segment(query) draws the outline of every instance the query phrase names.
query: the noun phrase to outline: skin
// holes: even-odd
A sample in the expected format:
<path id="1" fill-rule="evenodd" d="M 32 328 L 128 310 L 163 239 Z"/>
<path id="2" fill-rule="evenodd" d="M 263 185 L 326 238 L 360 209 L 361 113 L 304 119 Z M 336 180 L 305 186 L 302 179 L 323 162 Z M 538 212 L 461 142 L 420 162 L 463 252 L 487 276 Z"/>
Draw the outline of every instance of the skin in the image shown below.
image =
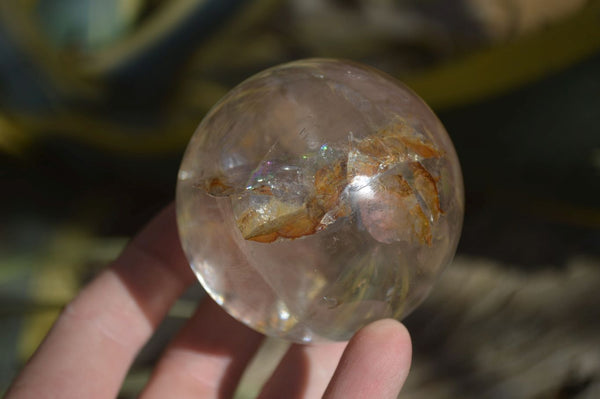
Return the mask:
<path id="1" fill-rule="evenodd" d="M 176 300 L 188 286 L 196 281 L 180 248 L 172 205 L 159 214 L 127 247 L 121 256 L 95 279 L 66 307 L 42 344 L 9 389 L 6 399 L 45 398 L 115 398 L 136 355 Z M 380 320 L 363 328 L 347 343 L 335 343 L 310 346 L 292 345 L 262 390 L 260 398 L 343 398 L 396 398 L 408 373 L 411 357 L 410 337 L 403 325 L 393 320 Z M 231 318 L 210 299 L 205 299 L 199 305 L 195 313 L 165 350 L 140 398 L 228 398 L 232 396 L 246 367 L 262 342 L 263 336 Z M 302 373 L 303 379 L 294 378 Z"/>

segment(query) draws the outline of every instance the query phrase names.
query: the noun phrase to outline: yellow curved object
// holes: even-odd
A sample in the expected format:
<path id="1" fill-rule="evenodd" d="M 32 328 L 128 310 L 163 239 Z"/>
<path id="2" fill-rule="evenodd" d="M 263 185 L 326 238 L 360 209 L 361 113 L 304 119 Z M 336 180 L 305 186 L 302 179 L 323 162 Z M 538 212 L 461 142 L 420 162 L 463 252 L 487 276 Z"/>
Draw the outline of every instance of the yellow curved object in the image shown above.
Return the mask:
<path id="1" fill-rule="evenodd" d="M 478 52 L 415 76 L 405 78 L 404 81 L 433 107 L 438 109 L 466 104 L 494 96 L 542 78 L 583 60 L 600 51 L 600 1 L 594 0 L 578 13 L 567 19 L 530 34 L 522 36 L 513 41 Z"/>

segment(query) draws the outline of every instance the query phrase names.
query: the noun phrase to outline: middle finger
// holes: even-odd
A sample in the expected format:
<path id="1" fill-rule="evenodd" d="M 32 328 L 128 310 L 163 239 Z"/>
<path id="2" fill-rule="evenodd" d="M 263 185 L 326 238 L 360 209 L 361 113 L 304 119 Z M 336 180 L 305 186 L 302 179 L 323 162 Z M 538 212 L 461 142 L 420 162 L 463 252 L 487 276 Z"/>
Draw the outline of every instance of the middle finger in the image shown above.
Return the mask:
<path id="1" fill-rule="evenodd" d="M 140 398 L 146 399 L 172 397 L 180 399 L 193 398 L 227 398 L 233 395 L 244 370 L 260 345 L 263 336 L 240 323 L 227 314 L 210 298 L 205 298 L 194 314 L 166 350 Z"/>

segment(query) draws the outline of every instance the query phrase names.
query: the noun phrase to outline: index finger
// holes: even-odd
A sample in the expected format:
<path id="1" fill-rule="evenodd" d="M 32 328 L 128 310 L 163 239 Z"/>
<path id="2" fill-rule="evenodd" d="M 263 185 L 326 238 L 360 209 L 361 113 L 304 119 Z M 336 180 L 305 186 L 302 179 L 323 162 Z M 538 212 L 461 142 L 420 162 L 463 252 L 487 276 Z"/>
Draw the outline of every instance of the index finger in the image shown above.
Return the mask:
<path id="1" fill-rule="evenodd" d="M 127 247 L 110 268 L 104 271 L 82 291 L 64 310 L 47 337 L 9 391 L 7 398 L 42 397 L 54 397 L 57 393 L 62 398 L 101 398 L 116 397 L 123 379 L 136 354 L 147 340 L 174 302 L 195 279 L 180 246 L 175 220 L 174 207 L 170 206 L 160 213 Z"/>

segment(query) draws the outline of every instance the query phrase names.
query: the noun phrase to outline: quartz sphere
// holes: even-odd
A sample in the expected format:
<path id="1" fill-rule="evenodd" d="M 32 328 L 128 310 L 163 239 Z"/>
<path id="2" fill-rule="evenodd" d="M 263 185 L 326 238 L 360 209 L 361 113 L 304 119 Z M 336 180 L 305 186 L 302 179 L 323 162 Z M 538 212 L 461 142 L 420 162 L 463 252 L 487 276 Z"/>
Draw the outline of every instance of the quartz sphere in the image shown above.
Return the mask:
<path id="1" fill-rule="evenodd" d="M 231 315 L 261 333 L 300 342 L 348 340 L 357 329 L 380 318 L 402 318 L 424 299 L 443 267 L 453 259 L 460 233 L 464 209 L 463 186 L 458 159 L 444 127 L 424 102 L 398 81 L 372 68 L 351 62 L 325 59 L 308 59 L 285 64 L 263 71 L 241 83 L 221 99 L 204 118 L 191 139 L 179 171 L 176 199 L 178 225 L 183 248 L 197 277 L 210 296 Z"/>

